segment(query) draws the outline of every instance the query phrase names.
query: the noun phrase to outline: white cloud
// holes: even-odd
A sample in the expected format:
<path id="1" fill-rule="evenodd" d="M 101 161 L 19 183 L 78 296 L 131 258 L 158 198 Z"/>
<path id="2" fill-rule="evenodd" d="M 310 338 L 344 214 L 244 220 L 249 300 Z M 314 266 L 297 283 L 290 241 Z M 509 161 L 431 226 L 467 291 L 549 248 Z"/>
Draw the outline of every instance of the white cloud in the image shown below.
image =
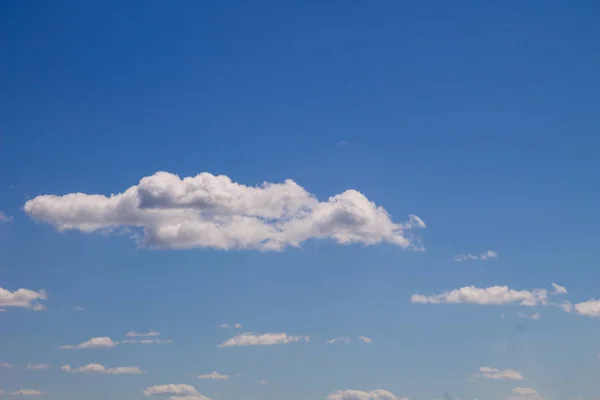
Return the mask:
<path id="1" fill-rule="evenodd" d="M 541 318 L 541 315 L 537 312 L 531 314 L 519 313 L 519 317 L 526 319 L 528 319 L 537 320 Z"/>
<path id="2" fill-rule="evenodd" d="M 35 310 L 39 310 L 40 305 L 42 307 L 44 306 L 38 302 L 43 300 L 47 300 L 48 297 L 44 291 L 34 291 L 22 288 L 16 290 L 12 292 L 0 287 L 0 307 L 10 307 L 27 308 Z"/>
<path id="3" fill-rule="evenodd" d="M 238 323 L 236 323 L 235 325 L 234 323 L 234 328 L 237 329 L 242 329 L 243 327 L 244 326 Z"/>
<path id="4" fill-rule="evenodd" d="M 155 331 L 150 330 L 150 331 L 144 333 L 132 332 L 134 331 L 127 332 L 125 336 L 128 337 L 153 337 L 160 336 L 160 333 Z"/>
<path id="5" fill-rule="evenodd" d="M 357 338 L 365 343 L 369 344 L 372 343 L 372 339 L 368 337 L 364 336 L 360 336 Z"/>
<path id="6" fill-rule="evenodd" d="M 85 342 L 75 345 L 67 345 L 61 346 L 61 349 L 77 349 L 98 348 L 110 348 L 115 347 L 120 343 L 114 341 L 108 337 L 96 337 L 89 340 Z"/>
<path id="7" fill-rule="evenodd" d="M 127 344 L 164 344 L 173 343 L 172 339 L 140 339 L 142 340 L 134 339 L 127 339 L 129 340 L 124 340 L 120 343 Z"/>
<path id="8" fill-rule="evenodd" d="M 565 301 L 557 306 L 559 306 L 561 308 L 566 312 L 569 313 L 573 311 L 573 306 L 569 301 Z"/>
<path id="9" fill-rule="evenodd" d="M 285 333 L 267 333 L 263 334 L 241 333 L 220 344 L 218 347 L 252 346 L 255 345 L 270 345 L 287 344 L 297 342 L 309 342 L 311 337 L 305 336 L 289 336 Z"/>
<path id="10" fill-rule="evenodd" d="M 133 374 L 137 375 L 146 373 L 146 371 L 142 371 L 139 367 L 123 367 L 107 368 L 100 364 L 88 364 L 78 368 L 72 368 L 68 365 L 61 367 L 62 371 L 71 373 L 104 374 L 111 374 L 115 375 L 128 374 Z"/>
<path id="11" fill-rule="evenodd" d="M 33 364 L 29 363 L 28 365 L 27 363 L 27 368 L 31 370 L 41 370 L 46 369 L 50 367 L 48 364 Z"/>
<path id="12" fill-rule="evenodd" d="M 354 390 L 339 390 L 330 394 L 326 399 L 329 400 L 408 400 L 407 398 L 399 397 L 390 392 L 386 390 L 381 389 L 377 389 L 369 392 Z"/>
<path id="13" fill-rule="evenodd" d="M 222 324 L 215 326 L 218 328 L 226 329 L 229 328 L 229 325 L 227 324 Z"/>
<path id="14" fill-rule="evenodd" d="M 230 379 L 230 375 L 219 374 L 218 372 L 214 371 L 208 374 L 203 374 L 198 376 L 199 379 L 216 380 L 226 380 Z"/>
<path id="15" fill-rule="evenodd" d="M 479 368 L 479 373 L 472 375 L 475 377 L 484 377 L 488 379 L 499 380 L 522 380 L 524 379 L 520 372 L 510 369 L 506 369 L 502 370 L 500 369 L 483 366 Z"/>
<path id="16" fill-rule="evenodd" d="M 196 395 L 186 396 L 173 396 L 169 397 L 169 400 L 211 400 L 211 398 L 205 396 L 200 394 Z"/>
<path id="17" fill-rule="evenodd" d="M 573 305 L 573 308 L 577 314 L 590 317 L 600 318 L 600 300 L 592 299 L 587 301 L 579 303 Z"/>
<path id="18" fill-rule="evenodd" d="M 509 396 L 506 400 L 545 400 L 535 389 L 531 388 L 515 387 L 512 391 L 518 395 L 514 396 Z"/>
<path id="19" fill-rule="evenodd" d="M 164 385 L 151 386 L 144 390 L 143 394 L 147 396 L 160 395 L 168 395 L 185 396 L 189 395 L 194 396 L 198 396 L 199 394 L 193 386 L 185 384 L 168 384 Z"/>
<path id="20" fill-rule="evenodd" d="M 14 391 L 13 391 L 8 394 L 13 395 L 33 396 L 42 395 L 42 392 L 38 390 L 28 389 L 22 389 Z"/>
<path id="21" fill-rule="evenodd" d="M 552 294 L 558 295 L 559 294 L 566 294 L 568 293 L 567 289 L 563 286 L 559 285 L 555 283 L 552 283 L 553 290 Z"/>
<path id="22" fill-rule="evenodd" d="M 236 323 L 232 325 L 226 324 L 222 324 L 216 325 L 217 328 L 221 328 L 226 329 L 231 328 L 238 329 L 242 329 L 243 327 L 243 325 L 239 323 Z"/>
<path id="23" fill-rule="evenodd" d="M 140 180 L 139 184 L 129 188 L 122 193 L 110 196 L 74 193 L 62 196 L 50 195 L 37 196 L 25 203 L 24 210 L 31 218 L 51 224 L 61 230 L 78 230 L 84 232 L 96 232 L 128 227 L 138 228 L 143 237 L 139 244 L 150 247 L 177 249 L 196 248 L 280 250 L 288 246 L 299 246 L 308 239 L 330 239 L 340 244 L 358 243 L 372 245 L 385 242 L 405 248 L 422 249 L 420 242 L 411 235 L 411 228 L 425 228 L 425 223 L 413 214 L 406 223 L 394 223 L 386 211 L 355 190 L 349 190 L 321 201 L 290 179 L 280 183 L 265 183 L 258 187 L 245 186 L 234 182 L 227 176 L 216 176 L 206 173 L 182 179 L 178 176 L 167 172 L 159 172 Z"/>
<path id="24" fill-rule="evenodd" d="M 478 288 L 474 286 L 468 286 L 462 288 L 451 290 L 437 295 L 429 296 L 418 294 L 411 296 L 411 302 L 416 303 L 425 304 L 462 303 L 488 305 L 494 305 L 515 304 L 523 306 L 529 306 L 544 305 L 548 304 L 548 294 L 545 289 L 521 290 L 515 290 L 511 289 L 506 286 L 496 286 L 485 288 Z"/>
<path id="25" fill-rule="evenodd" d="M 8 216 L 2 212 L 0 212 L 0 223 L 3 223 L 10 222 L 12 219 L 13 218 Z"/>
<path id="26" fill-rule="evenodd" d="M 261 380 L 259 383 L 262 385 L 268 385 L 269 383 L 269 381 L 265 380 Z"/>
<path id="27" fill-rule="evenodd" d="M 467 254 L 459 255 L 454 257 L 454 261 L 459 262 L 461 262 L 469 260 L 487 260 L 498 257 L 498 253 L 494 251 L 490 250 L 488 250 L 478 255 L 474 255 L 469 253 Z"/>
<path id="28" fill-rule="evenodd" d="M 84 311 L 84 308 L 79 306 L 75 306 L 77 307 L 73 307 L 73 310 L 76 311 Z"/>
<path id="29" fill-rule="evenodd" d="M 10 363 L 6 362 L 1 362 L 0 364 L 0 368 L 12 369 L 12 365 Z"/>
<path id="30" fill-rule="evenodd" d="M 351 343 L 351 339 L 348 337 L 337 337 L 339 338 L 335 338 L 327 340 L 328 345 L 329 344 L 340 343 L 346 344 L 346 345 Z"/>

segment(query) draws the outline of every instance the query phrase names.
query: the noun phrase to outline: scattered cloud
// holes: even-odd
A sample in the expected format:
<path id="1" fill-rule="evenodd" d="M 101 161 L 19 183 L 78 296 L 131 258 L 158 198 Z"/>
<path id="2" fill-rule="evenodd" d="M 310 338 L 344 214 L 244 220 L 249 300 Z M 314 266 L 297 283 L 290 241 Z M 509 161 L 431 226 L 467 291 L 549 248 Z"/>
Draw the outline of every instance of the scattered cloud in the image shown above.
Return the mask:
<path id="1" fill-rule="evenodd" d="M 186 396 L 172 396 L 167 400 L 211 400 L 211 398 L 205 396 L 200 394 L 196 395 Z"/>
<path id="2" fill-rule="evenodd" d="M 561 294 L 566 294 L 568 293 L 567 289 L 563 286 L 559 285 L 555 283 L 552 283 L 553 290 L 552 294 L 556 295 Z"/>
<path id="3" fill-rule="evenodd" d="M 12 221 L 12 217 L 8 216 L 2 212 L 0 212 L 0 223 L 4 223 Z"/>
<path id="4" fill-rule="evenodd" d="M 228 176 L 205 173 L 182 179 L 178 176 L 167 172 L 158 172 L 153 175 L 141 179 L 138 184 L 127 189 L 122 193 L 110 196 L 72 193 L 61 196 L 51 195 L 38 196 L 25 203 L 24 210 L 31 218 L 54 225 L 59 230 L 78 230 L 82 232 L 98 232 L 123 228 L 137 228 L 142 237 L 138 243 L 146 247 L 177 249 L 197 248 L 279 250 L 289 246 L 298 247 L 308 239 L 330 239 L 342 245 L 354 243 L 373 245 L 386 242 L 403 248 L 421 250 L 422 246 L 411 233 L 411 228 L 425 228 L 425 222 L 412 214 L 406 223 L 394 223 L 386 210 L 355 190 L 348 190 L 322 201 L 290 179 L 282 183 L 265 183 L 256 187 L 247 186 L 233 182 Z"/>
<path id="5" fill-rule="evenodd" d="M 174 341 L 171 339 L 140 339 L 142 340 L 134 339 L 126 339 L 128 340 L 124 340 L 120 343 L 125 344 L 166 344 L 171 343 Z"/>
<path id="6" fill-rule="evenodd" d="M 222 348 L 227 347 L 243 346 L 266 345 L 273 345 L 286 344 L 298 342 L 310 342 L 310 336 L 290 336 L 285 333 L 267 333 L 263 334 L 241 333 L 231 338 L 217 346 Z"/>
<path id="7" fill-rule="evenodd" d="M 13 395 L 32 396 L 42 395 L 43 394 L 42 392 L 38 390 L 28 389 L 21 389 L 19 390 L 13 391 L 8 394 Z"/>
<path id="8" fill-rule="evenodd" d="M 200 379 L 213 380 L 226 380 L 230 379 L 230 375 L 219 374 L 218 372 L 214 371 L 212 373 L 199 375 L 196 377 Z"/>
<path id="9" fill-rule="evenodd" d="M 511 289 L 506 286 L 496 286 L 485 288 L 478 288 L 474 286 L 468 286 L 462 288 L 451 290 L 437 295 L 429 296 L 418 294 L 411 296 L 411 303 L 430 304 L 450 304 L 465 303 L 470 304 L 493 305 L 515 304 L 523 306 L 527 306 L 548 305 L 548 293 L 546 289 L 520 290 Z"/>
<path id="10" fill-rule="evenodd" d="M 108 337 L 96 337 L 89 340 L 85 342 L 75 345 L 67 345 L 61 346 L 61 349 L 77 349 L 98 348 L 110 348 L 115 347 L 120 343 L 114 341 Z"/>
<path id="11" fill-rule="evenodd" d="M 524 379 L 520 372 L 510 369 L 506 369 L 502 370 L 485 366 L 481 366 L 478 373 L 474 374 L 473 377 L 483 377 L 488 379 L 499 380 L 522 380 Z"/>
<path id="12" fill-rule="evenodd" d="M 341 343 L 346 345 L 351 343 L 351 339 L 348 337 L 337 337 L 339 338 L 335 338 L 327 340 L 327 343 L 330 344 Z"/>
<path id="13" fill-rule="evenodd" d="M 407 398 L 399 397 L 390 392 L 386 390 L 381 389 L 377 389 L 369 392 L 354 390 L 339 390 L 330 394 L 326 399 L 329 400 L 408 400 Z"/>
<path id="14" fill-rule="evenodd" d="M 184 396 L 189 395 L 196 396 L 200 394 L 197 391 L 193 386 L 185 384 L 168 384 L 164 385 L 151 386 L 144 390 L 143 394 L 147 396 L 162 395 L 169 395 Z"/>
<path id="15" fill-rule="evenodd" d="M 545 400 L 535 389 L 531 388 L 516 387 L 512 390 L 517 396 L 509 396 L 507 400 Z"/>
<path id="16" fill-rule="evenodd" d="M 127 332 L 125 336 L 128 337 L 153 337 L 160 336 L 160 333 L 155 331 L 150 330 L 150 331 L 144 333 L 132 332 L 134 331 Z"/>
<path id="17" fill-rule="evenodd" d="M 6 362 L 1 362 L 0 364 L 0 368 L 11 369 L 12 367 L 12 365 L 10 363 Z"/>
<path id="18" fill-rule="evenodd" d="M 265 380 L 261 380 L 260 383 L 262 385 L 268 385 L 269 383 L 269 381 Z"/>
<path id="19" fill-rule="evenodd" d="M 48 297 L 43 290 L 37 292 L 32 290 L 21 288 L 12 292 L 0 287 L 0 307 L 5 307 L 26 308 L 36 310 L 40 310 L 40 307 L 45 307 L 38 301 L 47 300 Z"/>
<path id="20" fill-rule="evenodd" d="M 239 323 L 236 323 L 232 325 L 226 324 L 224 324 L 216 325 L 217 328 L 229 329 L 227 328 L 242 329 L 243 327 L 243 325 Z"/>
<path id="21" fill-rule="evenodd" d="M 569 313 L 573 311 L 573 306 L 569 301 L 565 301 L 557 306 L 559 306 L 561 308 L 566 312 Z"/>
<path id="22" fill-rule="evenodd" d="M 454 257 L 454 261 L 459 262 L 461 262 L 469 260 L 487 260 L 498 257 L 498 253 L 494 251 L 490 250 L 487 250 L 477 255 L 469 254 L 471 253 L 456 256 Z"/>
<path id="23" fill-rule="evenodd" d="M 600 318 L 600 300 L 590 299 L 590 300 L 583 302 L 575 304 L 572 306 L 575 312 L 580 315 L 591 317 Z"/>
<path id="24" fill-rule="evenodd" d="M 234 328 L 237 329 L 242 329 L 243 327 L 244 326 L 238 323 L 236 323 L 235 325 L 234 323 Z"/>
<path id="25" fill-rule="evenodd" d="M 537 320 L 541 318 L 541 315 L 537 312 L 531 314 L 519 313 L 519 317 L 526 319 Z"/>
<path id="26" fill-rule="evenodd" d="M 33 364 L 29 363 L 31 364 L 27 364 L 27 368 L 31 370 L 39 370 L 48 369 L 50 366 L 47 364 Z"/>
<path id="27" fill-rule="evenodd" d="M 73 307 L 73 310 L 76 311 L 84 311 L 84 308 L 79 306 L 75 306 L 77 307 Z"/>
<path id="28" fill-rule="evenodd" d="M 368 344 L 372 343 L 372 339 L 368 337 L 364 336 L 359 336 L 358 339 L 362 341 L 367 344 Z"/>
<path id="29" fill-rule="evenodd" d="M 88 364 L 78 368 L 72 368 L 68 365 L 61 367 L 61 371 L 72 373 L 102 374 L 111 374 L 115 375 L 128 374 L 133 374 L 137 375 L 146 373 L 146 371 L 142 371 L 139 367 L 123 367 L 107 368 L 100 364 Z"/>
<path id="30" fill-rule="evenodd" d="M 348 142 L 344 140 L 340 141 L 335 143 L 337 144 L 335 145 L 339 146 L 343 146 L 348 145 Z"/>

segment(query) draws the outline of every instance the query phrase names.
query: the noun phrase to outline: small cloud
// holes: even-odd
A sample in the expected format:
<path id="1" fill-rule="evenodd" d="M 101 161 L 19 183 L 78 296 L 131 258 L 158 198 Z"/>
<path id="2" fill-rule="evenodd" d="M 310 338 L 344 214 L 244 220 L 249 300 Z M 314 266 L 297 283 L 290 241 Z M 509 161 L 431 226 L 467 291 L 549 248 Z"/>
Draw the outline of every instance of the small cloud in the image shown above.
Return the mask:
<path id="1" fill-rule="evenodd" d="M 339 338 L 335 338 L 327 340 L 327 343 L 330 344 L 340 343 L 345 344 L 347 345 L 351 343 L 351 339 L 348 337 L 337 337 Z"/>
<path id="2" fill-rule="evenodd" d="M 564 301 L 563 303 L 559 304 L 559 307 L 563 309 L 565 312 L 569 313 L 573 311 L 573 305 L 568 301 Z"/>
<path id="3" fill-rule="evenodd" d="M 242 329 L 243 327 L 241 324 L 237 323 L 235 325 L 234 323 L 234 328 L 237 329 Z"/>
<path id="4" fill-rule="evenodd" d="M 171 339 L 143 339 L 139 340 L 135 339 L 127 339 L 129 340 L 124 340 L 120 343 L 125 344 L 166 344 L 171 343 L 174 341 Z"/>
<path id="5" fill-rule="evenodd" d="M 144 390 L 143 394 L 147 396 L 162 395 L 187 396 L 194 396 L 199 395 L 198 391 L 194 387 L 190 385 L 184 384 L 168 384 L 162 385 L 151 386 Z"/>
<path id="6" fill-rule="evenodd" d="M 469 253 L 467 254 L 459 255 L 454 257 L 454 261 L 459 262 L 467 261 L 468 260 L 487 260 L 498 257 L 498 253 L 496 251 L 488 250 L 483 252 L 478 255 L 474 255 Z"/>
<path id="7" fill-rule="evenodd" d="M 108 337 L 96 337 L 89 340 L 85 342 L 75 345 L 66 345 L 59 347 L 62 349 L 77 349 L 98 348 L 110 348 L 115 347 L 120 343 L 114 341 Z"/>
<path id="8" fill-rule="evenodd" d="M 220 324 L 215 326 L 215 327 L 225 329 L 231 328 L 238 329 L 242 329 L 243 327 L 243 325 L 239 323 L 236 323 L 232 325 L 226 324 Z"/>
<path id="9" fill-rule="evenodd" d="M 421 304 L 467 304 L 496 305 L 515 304 L 525 306 L 548 305 L 548 293 L 546 289 L 520 290 L 511 289 L 506 286 L 496 286 L 485 288 L 480 288 L 473 286 L 468 286 L 448 291 L 432 296 L 427 296 L 420 294 L 411 295 L 411 302 Z"/>
<path id="10" fill-rule="evenodd" d="M 123 367 L 107 368 L 100 364 L 88 364 L 78 368 L 72 368 L 68 365 L 61 367 L 62 371 L 70 373 L 76 373 L 99 374 L 106 374 L 117 375 L 130 374 L 136 375 L 148 373 L 146 371 L 142 371 L 139 367 Z"/>
<path id="11" fill-rule="evenodd" d="M 269 333 L 263 334 L 241 333 L 233 337 L 217 346 L 222 348 L 227 347 L 245 346 L 264 345 L 276 345 L 300 342 L 310 342 L 310 336 L 290 336 L 285 333 Z"/>
<path id="12" fill-rule="evenodd" d="M 219 374 L 218 372 L 214 371 L 208 374 L 197 375 L 198 380 L 199 379 L 214 380 L 226 380 L 230 379 L 230 375 Z"/>
<path id="13" fill-rule="evenodd" d="M 345 146 L 349 144 L 347 141 L 343 140 L 342 141 L 336 142 L 336 146 Z"/>
<path id="14" fill-rule="evenodd" d="M 227 324 L 219 324 L 221 325 L 216 325 L 217 329 L 218 328 L 226 329 L 229 328 L 229 325 Z"/>
<path id="15" fill-rule="evenodd" d="M 552 293 L 553 295 L 566 294 L 568 293 L 567 289 L 563 286 L 559 285 L 555 283 L 552 283 L 553 291 Z"/>
<path id="16" fill-rule="evenodd" d="M 33 396 L 42 395 L 42 392 L 38 390 L 28 389 L 22 389 L 14 391 L 13 391 L 8 394 L 13 395 Z"/>
<path id="17" fill-rule="evenodd" d="M 519 317 L 526 319 L 528 319 L 537 320 L 541 318 L 541 315 L 537 312 L 536 312 L 532 314 L 519 313 Z"/>
<path id="18" fill-rule="evenodd" d="M 509 369 L 505 369 L 503 370 L 489 367 L 485 366 L 481 366 L 478 374 L 473 374 L 473 377 L 483 377 L 488 379 L 499 380 L 524 380 L 523 376 L 517 371 Z"/>
<path id="19" fill-rule="evenodd" d="M 6 223 L 12 221 L 12 217 L 8 216 L 2 212 L 0 212 L 0 223 Z"/>
<path id="20" fill-rule="evenodd" d="M 0 364 L 0 368 L 11 369 L 12 367 L 12 365 L 10 363 L 6 362 L 1 362 Z"/>
<path id="21" fill-rule="evenodd" d="M 372 339 L 368 337 L 364 336 L 359 336 L 358 339 L 362 341 L 367 344 L 368 344 L 372 343 Z"/>
<path id="22" fill-rule="evenodd" d="M 73 307 L 73 310 L 76 311 L 84 311 L 84 308 L 79 306 L 75 306 L 77 307 Z"/>
<path id="23" fill-rule="evenodd" d="M 49 299 L 44 290 L 37 291 L 21 288 L 11 292 L 6 289 L 0 288 L 0 307 L 5 308 L 7 307 L 24 308 L 32 309 L 38 311 L 46 308 L 38 302 Z"/>
<path id="24" fill-rule="evenodd" d="M 31 370 L 39 370 L 48 369 L 50 366 L 47 364 L 33 364 L 29 363 L 31 364 L 27 364 L 27 368 Z"/>
<path id="25" fill-rule="evenodd" d="M 262 380 L 261 379 L 260 384 L 264 385 L 268 385 L 269 383 L 270 382 L 266 380 Z"/>
<path id="26" fill-rule="evenodd" d="M 131 331 L 126 333 L 125 337 L 153 337 L 160 336 L 160 333 L 155 331 L 150 330 L 150 331 L 143 333 L 139 333 Z"/>
<path id="27" fill-rule="evenodd" d="M 339 390 L 332 393 L 325 400 L 409 400 L 403 397 L 399 397 L 388 391 L 383 389 L 376 389 L 369 392 L 366 392 L 358 390 Z"/>

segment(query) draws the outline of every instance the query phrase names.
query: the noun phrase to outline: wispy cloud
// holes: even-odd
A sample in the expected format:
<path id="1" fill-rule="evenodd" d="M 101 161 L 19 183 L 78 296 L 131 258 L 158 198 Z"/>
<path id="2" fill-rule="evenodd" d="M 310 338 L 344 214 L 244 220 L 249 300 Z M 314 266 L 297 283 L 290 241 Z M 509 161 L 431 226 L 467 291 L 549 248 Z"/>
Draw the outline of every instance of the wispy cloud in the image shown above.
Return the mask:
<path id="1" fill-rule="evenodd" d="M 115 375 L 130 374 L 137 375 L 146 373 L 146 371 L 142 371 L 139 367 L 123 367 L 107 368 L 100 364 L 96 364 L 92 363 L 78 368 L 72 368 L 68 365 L 61 367 L 61 370 L 65 372 L 74 373 L 99 374 L 108 374 Z"/>
<path id="2" fill-rule="evenodd" d="M 128 337 L 153 337 L 160 336 L 160 333 L 152 330 L 149 331 L 144 333 L 133 332 L 135 331 L 133 331 L 127 332 L 125 336 Z"/>
<path id="3" fill-rule="evenodd" d="M 173 340 L 171 339 L 140 339 L 142 340 L 134 339 L 127 339 L 120 342 L 123 344 L 168 344 L 173 342 Z"/>
<path id="4" fill-rule="evenodd" d="M 144 390 L 143 394 L 147 396 L 162 395 L 174 395 L 178 396 L 195 395 L 199 394 L 197 390 L 193 386 L 185 384 L 168 384 L 162 385 L 151 386 Z"/>
<path id="5" fill-rule="evenodd" d="M 220 374 L 216 371 L 210 372 L 212 373 L 199 375 L 197 377 L 198 379 L 213 380 L 226 380 L 230 379 L 230 375 Z"/>
<path id="6" fill-rule="evenodd" d="M 72 308 L 74 309 L 72 310 L 77 311 L 84 311 L 84 307 L 77 306 Z"/>
<path id="7" fill-rule="evenodd" d="M 220 324 L 215 326 L 218 328 L 227 329 L 231 328 L 238 329 L 242 329 L 243 327 L 243 325 L 239 323 L 236 323 L 232 325 L 226 324 Z"/>
<path id="8" fill-rule="evenodd" d="M 558 295 L 561 294 L 566 294 L 568 293 L 567 289 L 563 286 L 559 285 L 555 283 L 552 283 L 553 290 L 552 294 Z"/>
<path id="9" fill-rule="evenodd" d="M 459 262 L 461 262 L 469 260 L 487 260 L 491 259 L 496 258 L 498 257 L 498 253 L 496 251 L 488 250 L 477 255 L 469 254 L 471 253 L 456 256 L 454 257 L 454 261 Z"/>
<path id="10" fill-rule="evenodd" d="M 265 345 L 273 345 L 286 344 L 300 342 L 310 342 L 310 336 L 290 336 L 285 333 L 267 333 L 263 334 L 241 333 L 220 344 L 218 347 L 224 348 L 227 347 L 246 346 Z"/>
<path id="11" fill-rule="evenodd" d="M 332 393 L 327 397 L 327 400 L 409 400 L 403 397 L 399 397 L 388 391 L 383 389 L 377 389 L 368 392 L 357 390 L 339 390 Z"/>
<path id="12" fill-rule="evenodd" d="M 519 313 L 519 317 L 526 319 L 536 320 L 541 319 L 541 315 L 537 312 L 535 312 L 531 314 Z"/>
<path id="13" fill-rule="evenodd" d="M 12 367 L 12 365 L 10 363 L 6 362 L 0 362 L 0 368 L 9 369 L 13 368 Z"/>
<path id="14" fill-rule="evenodd" d="M 372 339 L 368 337 L 364 336 L 359 336 L 358 339 L 367 344 L 368 344 L 372 343 Z"/>
<path id="15" fill-rule="evenodd" d="M 534 389 L 532 388 L 516 387 L 511 390 L 517 395 L 515 396 L 509 396 L 506 400 L 546 400 Z"/>
<path id="16" fill-rule="evenodd" d="M 485 288 L 480 288 L 473 286 L 468 286 L 457 289 L 430 296 L 419 294 L 415 294 L 411 296 L 411 303 L 430 304 L 456 304 L 461 303 L 487 305 L 496 305 L 515 304 L 523 306 L 549 305 L 549 296 L 555 293 L 549 293 L 546 289 L 520 290 L 511 289 L 506 286 L 496 286 Z"/>
<path id="17" fill-rule="evenodd" d="M 85 342 L 75 345 L 67 345 L 61 346 L 61 349 L 65 349 L 69 350 L 76 349 L 99 348 L 109 348 L 116 347 L 120 342 L 114 341 L 108 337 L 96 337 L 89 340 Z"/>
<path id="18" fill-rule="evenodd" d="M 522 380 L 524 379 L 520 372 L 510 369 L 503 369 L 505 370 L 483 366 L 479 368 L 479 373 L 473 374 L 474 377 L 483 377 L 488 379 L 499 380 Z"/>
<path id="19" fill-rule="evenodd" d="M 0 212 L 0 223 L 4 223 L 9 222 L 12 220 L 12 217 L 8 216 L 2 212 Z"/>
<path id="20" fill-rule="evenodd" d="M 10 395 L 17 396 L 36 396 L 44 394 L 41 391 L 32 389 L 18 389 L 20 390 L 13 391 L 9 393 Z"/>
<path id="21" fill-rule="evenodd" d="M 334 338 L 327 340 L 328 345 L 329 344 L 333 344 L 338 343 L 346 344 L 346 345 L 351 343 L 351 339 L 348 337 L 336 337 L 338 338 Z"/>
<path id="22" fill-rule="evenodd" d="M 50 366 L 47 364 L 33 364 L 29 363 L 31 364 L 27 364 L 27 368 L 31 370 L 39 370 L 48 369 Z"/>

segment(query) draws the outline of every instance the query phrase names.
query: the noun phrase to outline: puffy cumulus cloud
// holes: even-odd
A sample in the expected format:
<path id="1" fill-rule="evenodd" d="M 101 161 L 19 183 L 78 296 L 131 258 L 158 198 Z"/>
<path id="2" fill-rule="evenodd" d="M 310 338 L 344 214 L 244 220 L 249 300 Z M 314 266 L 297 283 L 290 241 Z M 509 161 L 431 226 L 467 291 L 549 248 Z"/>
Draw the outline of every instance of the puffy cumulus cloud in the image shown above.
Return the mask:
<path id="1" fill-rule="evenodd" d="M 553 290 L 552 294 L 557 294 L 555 295 L 562 294 L 566 294 L 568 293 L 567 289 L 563 286 L 559 285 L 555 283 L 552 283 Z"/>
<path id="2" fill-rule="evenodd" d="M 21 288 L 14 291 L 10 291 L 0 287 L 0 307 L 5 307 L 26 308 L 38 311 L 45 309 L 44 305 L 38 302 L 40 301 L 47 300 L 48 297 L 43 290 L 37 291 Z"/>
<path id="3" fill-rule="evenodd" d="M 399 397 L 390 392 L 386 390 L 381 389 L 377 389 L 368 392 L 356 390 L 339 390 L 330 394 L 326 399 L 329 400 L 409 400 L 403 397 Z"/>
<path id="4" fill-rule="evenodd" d="M 351 339 L 348 337 L 339 337 L 335 338 L 327 340 L 327 343 L 330 344 L 341 343 L 346 345 L 351 343 Z"/>
<path id="5" fill-rule="evenodd" d="M 10 395 L 19 396 L 38 396 L 43 394 L 41 391 L 32 389 L 18 389 L 20 390 L 13 391 L 9 393 Z"/>
<path id="6" fill-rule="evenodd" d="M 108 337 L 96 337 L 89 340 L 85 342 L 75 345 L 66 345 L 59 347 L 62 349 L 72 350 L 73 349 L 102 348 L 110 348 L 115 347 L 120 343 L 115 341 Z"/>
<path id="7" fill-rule="evenodd" d="M 230 375 L 220 374 L 214 370 L 213 372 L 212 372 L 208 374 L 202 374 L 197 376 L 198 379 L 213 380 L 226 380 L 230 379 Z"/>
<path id="8" fill-rule="evenodd" d="M 127 332 L 125 336 L 128 337 L 153 337 L 160 336 L 160 333 L 152 330 L 149 330 L 151 331 L 140 333 L 132 331 L 128 332 Z"/>
<path id="9" fill-rule="evenodd" d="M 548 299 L 549 295 L 546 289 L 520 290 L 511 289 L 506 286 L 496 286 L 485 288 L 480 288 L 473 286 L 468 286 L 441 293 L 437 295 L 429 296 L 417 294 L 411 296 L 411 302 L 423 304 L 451 304 L 462 303 L 488 305 L 494 305 L 515 304 L 523 306 L 527 306 L 548 305 Z"/>
<path id="10" fill-rule="evenodd" d="M 266 345 L 273 345 L 286 344 L 298 342 L 310 342 L 310 336 L 290 336 L 285 333 L 275 333 L 255 334 L 247 332 L 248 333 L 241 333 L 225 341 L 218 346 L 222 348 L 228 347 L 243 346 Z"/>
<path id="11" fill-rule="evenodd" d="M 146 371 L 142 371 L 139 367 L 123 367 L 107 368 L 100 364 L 92 364 L 94 363 L 76 368 L 72 368 L 68 365 L 61 367 L 61 371 L 72 373 L 102 374 L 110 374 L 115 375 L 130 374 L 137 375 L 146 373 Z"/>
<path id="12" fill-rule="evenodd" d="M 572 305 L 572 310 L 574 310 L 577 314 L 590 317 L 600 318 L 600 300 L 592 299 L 587 301 L 578 303 Z M 570 304 L 567 307 L 566 302 L 563 305 L 563 309 L 568 310 L 566 309 L 571 309 Z"/>
<path id="13" fill-rule="evenodd" d="M 108 196 L 94 194 L 74 193 L 63 195 L 40 195 L 26 202 L 23 209 L 31 218 L 51 224 L 60 230 L 78 230 L 84 232 L 102 232 L 138 227 L 143 234 L 140 244 L 147 247 L 177 249 L 196 248 L 280 250 L 288 246 L 297 246 L 309 239 L 331 239 L 340 244 L 360 243 L 370 245 L 386 242 L 403 248 L 422 249 L 420 243 L 411 233 L 412 229 L 427 226 L 420 218 L 412 214 L 406 223 L 394 223 L 384 208 L 378 206 L 356 190 L 349 190 L 321 201 L 292 180 L 287 180 L 282 183 L 264 183 L 256 188 L 234 182 L 227 176 L 204 173 L 182 179 L 178 176 L 167 172 L 159 172 L 141 179 L 138 184 L 119 194 Z"/>
<path id="14" fill-rule="evenodd" d="M 147 396 L 162 395 L 188 396 L 198 396 L 200 395 L 194 387 L 190 385 L 184 384 L 167 384 L 165 385 L 161 385 L 151 386 L 144 390 L 143 394 Z"/>
<path id="15" fill-rule="evenodd" d="M 515 387 L 512 391 L 516 395 L 509 396 L 507 400 L 545 400 L 534 388 Z"/>
<path id="16" fill-rule="evenodd" d="M 469 260 L 487 260 L 491 259 L 496 258 L 498 257 L 498 253 L 494 251 L 490 250 L 485 251 L 479 254 L 475 255 L 469 253 L 461 255 L 456 256 L 454 257 L 454 261 L 459 262 L 461 262 Z"/>
<path id="17" fill-rule="evenodd" d="M 28 365 L 27 363 L 27 369 L 34 370 L 39 370 L 48 369 L 50 366 L 47 364 L 33 364 L 29 363 Z"/>
<path id="18" fill-rule="evenodd" d="M 510 369 L 503 369 L 505 370 L 483 366 L 479 368 L 479 373 L 473 374 L 474 377 L 483 377 L 488 379 L 499 380 L 523 380 L 524 378 L 520 372 Z"/>
<path id="19" fill-rule="evenodd" d="M 368 344 L 372 343 L 372 339 L 368 337 L 364 336 L 359 336 L 358 339 L 367 344 Z"/>

